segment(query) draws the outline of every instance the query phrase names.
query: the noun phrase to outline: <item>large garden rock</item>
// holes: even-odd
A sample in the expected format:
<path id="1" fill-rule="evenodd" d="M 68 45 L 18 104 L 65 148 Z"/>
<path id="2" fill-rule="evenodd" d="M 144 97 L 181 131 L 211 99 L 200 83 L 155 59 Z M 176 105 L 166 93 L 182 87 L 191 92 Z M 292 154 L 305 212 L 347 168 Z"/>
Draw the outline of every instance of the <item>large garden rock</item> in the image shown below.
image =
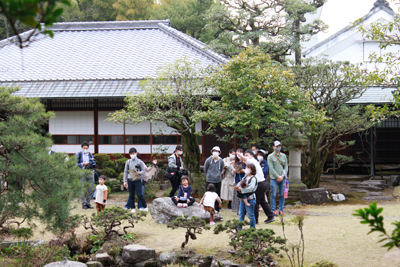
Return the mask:
<path id="1" fill-rule="evenodd" d="M 212 263 L 213 259 L 213 257 L 211 256 L 195 255 L 188 260 L 188 264 L 192 266 L 206 267 L 210 267 Z"/>
<path id="2" fill-rule="evenodd" d="M 109 253 L 98 253 L 94 256 L 94 260 L 98 262 L 101 262 L 101 264 L 106 266 L 113 265 L 114 263 L 114 261 L 110 255 L 107 254 Z"/>
<path id="3" fill-rule="evenodd" d="M 400 175 L 391 175 L 389 184 L 392 188 L 393 187 L 399 186 L 400 182 Z"/>
<path id="4" fill-rule="evenodd" d="M 150 212 L 155 221 L 162 224 L 166 224 L 174 220 L 178 217 L 188 215 L 190 219 L 193 216 L 199 217 L 204 220 L 208 222 L 210 221 L 210 214 L 204 211 L 203 207 L 199 208 L 196 201 L 192 206 L 185 208 L 178 208 L 172 201 L 168 196 L 163 198 L 158 198 L 154 199 L 150 208 Z M 214 214 L 214 221 L 220 221 L 224 218 L 219 214 Z"/>
<path id="5" fill-rule="evenodd" d="M 177 259 L 177 256 L 175 252 L 164 252 L 160 254 L 159 259 L 161 265 L 172 264 L 170 263 L 175 263 Z"/>
<path id="6" fill-rule="evenodd" d="M 87 264 L 86 265 L 89 267 L 103 267 L 102 263 L 97 261 L 89 261 L 85 263 Z"/>
<path id="7" fill-rule="evenodd" d="M 362 198 L 362 200 L 371 201 L 380 201 L 393 200 L 393 197 L 387 196 L 369 196 Z"/>
<path id="8" fill-rule="evenodd" d="M 45 265 L 44 267 L 87 267 L 87 265 L 83 263 L 79 262 L 72 261 L 68 261 L 67 258 L 64 258 L 64 260 L 59 262 L 50 263 Z"/>
<path id="9" fill-rule="evenodd" d="M 309 204 L 314 204 L 328 202 L 330 201 L 329 194 L 329 192 L 324 188 L 317 188 L 313 189 L 308 189 L 300 191 L 301 199 L 302 203 Z"/>
<path id="10" fill-rule="evenodd" d="M 133 244 L 132 245 L 128 245 L 124 247 L 123 246 L 122 258 L 123 262 L 129 264 L 135 264 L 135 266 L 140 266 L 140 263 L 149 262 L 157 262 L 155 249 L 147 248 L 144 246 Z"/>

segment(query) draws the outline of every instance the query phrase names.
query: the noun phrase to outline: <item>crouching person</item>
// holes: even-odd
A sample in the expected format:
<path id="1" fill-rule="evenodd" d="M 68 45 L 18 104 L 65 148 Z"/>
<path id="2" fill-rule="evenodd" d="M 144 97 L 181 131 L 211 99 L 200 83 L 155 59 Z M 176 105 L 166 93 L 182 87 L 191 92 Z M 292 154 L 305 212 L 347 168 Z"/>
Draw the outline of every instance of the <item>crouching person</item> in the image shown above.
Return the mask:
<path id="1" fill-rule="evenodd" d="M 192 205 L 195 201 L 195 199 L 190 196 L 192 191 L 192 187 L 189 184 L 189 180 L 188 176 L 182 176 L 181 179 L 181 184 L 179 187 L 178 195 L 175 197 L 171 197 L 172 201 L 180 208 L 182 207 L 185 208 Z"/>

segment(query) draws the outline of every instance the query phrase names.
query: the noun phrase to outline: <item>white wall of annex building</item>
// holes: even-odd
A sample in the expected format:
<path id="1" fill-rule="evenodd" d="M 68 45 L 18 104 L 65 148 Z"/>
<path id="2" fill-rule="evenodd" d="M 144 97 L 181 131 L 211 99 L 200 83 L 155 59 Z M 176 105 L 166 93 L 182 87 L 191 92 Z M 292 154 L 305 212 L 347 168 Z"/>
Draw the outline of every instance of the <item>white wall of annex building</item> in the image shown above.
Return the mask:
<path id="1" fill-rule="evenodd" d="M 121 134 L 121 136 L 124 132 L 124 127 L 122 123 L 117 124 L 113 122 L 105 121 L 109 118 L 108 114 L 112 112 L 110 111 L 99 111 L 98 114 L 98 134 L 101 135 L 117 135 Z M 102 152 L 101 152 L 99 153 L 104 153 Z"/>
<path id="2" fill-rule="evenodd" d="M 49 120 L 49 133 L 56 135 L 56 134 L 61 135 L 94 135 L 94 115 L 93 111 L 56 111 L 55 113 L 56 117 Z"/>

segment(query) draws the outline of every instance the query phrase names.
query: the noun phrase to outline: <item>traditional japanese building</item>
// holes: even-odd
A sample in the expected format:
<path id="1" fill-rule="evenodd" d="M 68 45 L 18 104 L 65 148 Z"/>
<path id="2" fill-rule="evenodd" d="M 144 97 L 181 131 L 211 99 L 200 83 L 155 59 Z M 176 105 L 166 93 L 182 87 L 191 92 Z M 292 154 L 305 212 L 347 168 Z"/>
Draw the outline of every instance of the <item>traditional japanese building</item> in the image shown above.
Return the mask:
<path id="1" fill-rule="evenodd" d="M 40 36 L 26 48 L 21 49 L 7 40 L 0 41 L 0 86 L 21 88 L 15 95 L 40 98 L 48 110 L 55 111 L 56 117 L 50 120 L 48 128 L 53 137 L 54 142 L 53 151 L 74 154 L 81 149 L 80 144 L 84 141 L 89 141 L 91 153 L 127 153 L 130 147 L 136 147 L 144 159 L 149 159 L 155 148 L 161 146 L 171 153 L 180 142 L 180 136 L 172 129 L 160 122 L 144 122 L 136 125 L 128 124 L 116 124 L 106 121 L 110 112 L 123 108 L 124 104 L 124 96 L 128 93 L 140 93 L 139 81 L 148 77 L 154 77 L 158 68 L 166 63 L 170 63 L 185 56 L 190 60 L 199 60 L 203 66 L 228 62 L 226 58 L 210 50 L 201 42 L 171 27 L 168 19 L 162 21 L 131 21 L 56 23 L 52 28 L 55 37 Z M 212 147 L 213 142 L 204 143 L 203 137 L 199 141 L 200 149 Z M 200 130 L 202 126 L 200 122 L 195 127 Z"/>

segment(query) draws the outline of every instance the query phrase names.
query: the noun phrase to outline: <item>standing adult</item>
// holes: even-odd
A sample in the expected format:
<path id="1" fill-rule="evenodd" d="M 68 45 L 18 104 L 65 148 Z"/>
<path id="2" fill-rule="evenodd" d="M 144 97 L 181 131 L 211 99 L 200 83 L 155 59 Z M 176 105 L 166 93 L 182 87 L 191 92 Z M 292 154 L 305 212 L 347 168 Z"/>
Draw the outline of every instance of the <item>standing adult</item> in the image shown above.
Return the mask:
<path id="1" fill-rule="evenodd" d="M 235 184 L 238 184 L 245 174 L 245 168 L 246 168 L 244 163 L 239 155 L 243 156 L 243 150 L 242 148 L 238 148 L 236 151 L 235 167 L 233 171 L 235 174 Z M 238 213 L 239 211 L 240 204 L 240 200 L 237 195 L 235 191 L 233 195 L 232 207 L 232 211 Z"/>
<path id="2" fill-rule="evenodd" d="M 94 176 L 93 169 L 95 168 L 96 164 L 93 155 L 88 151 L 89 149 L 89 144 L 88 142 L 84 142 L 80 145 L 82 150 L 75 155 L 76 159 L 76 162 L 79 167 L 83 169 L 89 169 L 93 170 L 91 172 L 86 174 L 81 178 L 81 182 L 84 184 L 88 183 L 87 191 L 84 194 L 81 198 L 82 208 L 85 209 L 93 209 L 95 208 L 90 205 L 90 201 L 93 195 L 94 191 Z"/>
<path id="3" fill-rule="evenodd" d="M 266 195 L 269 196 L 270 192 L 270 184 L 268 178 L 267 179 L 268 175 L 269 167 L 267 162 L 266 151 L 262 149 L 259 149 L 257 153 L 257 160 L 258 160 L 263 171 L 263 173 L 266 183 Z"/>
<path id="4" fill-rule="evenodd" d="M 254 215 L 256 200 L 256 196 L 255 192 L 258 186 L 256 175 L 257 171 L 256 166 L 252 163 L 246 164 L 245 175 L 241 180 L 246 180 L 247 186 L 246 188 L 240 188 L 236 186 L 235 189 L 236 190 L 243 194 L 249 194 L 247 202 L 251 205 L 247 206 L 243 200 L 240 202 L 239 215 L 239 221 L 243 221 L 246 213 L 250 221 L 250 227 L 255 229 L 256 223 L 255 215 Z"/>
<path id="5" fill-rule="evenodd" d="M 255 175 L 257 179 L 258 185 L 256 192 L 255 191 L 256 197 L 256 201 L 254 214 L 255 214 L 256 223 L 258 223 L 259 214 L 259 210 L 258 209 L 260 204 L 264 211 L 267 218 L 264 222 L 266 223 L 270 223 L 274 221 L 275 221 L 274 214 L 266 200 L 265 196 L 266 188 L 266 184 L 262 169 L 258 161 L 254 158 L 254 153 L 250 150 L 246 150 L 245 154 L 243 158 L 243 159 L 246 164 L 247 165 L 251 163 L 255 165 L 257 171 Z"/>
<path id="6" fill-rule="evenodd" d="M 142 180 L 144 172 L 146 167 L 143 161 L 137 158 L 137 149 L 133 147 L 129 149 L 130 159 L 126 160 L 124 171 L 124 187 L 128 187 L 129 193 L 128 202 L 126 208 L 131 210 L 132 214 L 136 212 L 135 201 L 135 192 L 138 197 L 138 203 L 141 202 L 141 206 L 142 208 L 138 211 L 148 211 L 147 205 L 142 191 Z"/>
<path id="7" fill-rule="evenodd" d="M 180 184 L 181 178 L 179 174 L 179 170 L 183 170 L 183 165 L 181 155 L 183 154 L 183 150 L 181 145 L 178 145 L 172 155 L 168 157 L 168 168 L 176 174 L 170 179 L 170 180 L 172 188 L 169 195 L 170 197 L 174 196 Z"/>
<path id="8" fill-rule="evenodd" d="M 229 201 L 228 202 L 228 209 L 232 209 L 232 202 L 233 198 L 234 190 L 231 186 L 235 184 L 235 174 L 237 174 L 233 171 L 235 168 L 236 150 L 232 148 L 229 152 L 229 156 L 223 159 L 224 163 L 224 167 L 223 178 L 221 182 L 221 199 Z"/>
<path id="9" fill-rule="evenodd" d="M 216 145 L 211 151 L 212 155 L 208 158 L 206 160 L 204 166 L 204 171 L 206 175 L 206 190 L 208 186 L 210 183 L 214 184 L 216 188 L 216 192 L 220 198 L 221 190 L 222 173 L 224 172 L 224 163 L 223 159 L 219 156 L 221 152 L 220 148 Z M 218 213 L 220 209 L 219 204 L 216 200 L 215 202 L 215 209 Z"/>
<path id="10" fill-rule="evenodd" d="M 285 172 L 287 175 L 288 169 L 288 165 L 287 158 L 285 154 L 280 152 L 281 150 L 281 141 L 274 141 L 273 146 L 273 152 L 268 156 L 267 160 L 269 167 L 269 173 L 271 181 L 270 180 L 271 192 L 271 208 L 274 214 L 278 215 L 276 208 L 276 199 L 277 191 L 279 188 L 279 215 L 283 214 L 283 212 L 285 201 L 284 197 L 285 181 Z"/>

